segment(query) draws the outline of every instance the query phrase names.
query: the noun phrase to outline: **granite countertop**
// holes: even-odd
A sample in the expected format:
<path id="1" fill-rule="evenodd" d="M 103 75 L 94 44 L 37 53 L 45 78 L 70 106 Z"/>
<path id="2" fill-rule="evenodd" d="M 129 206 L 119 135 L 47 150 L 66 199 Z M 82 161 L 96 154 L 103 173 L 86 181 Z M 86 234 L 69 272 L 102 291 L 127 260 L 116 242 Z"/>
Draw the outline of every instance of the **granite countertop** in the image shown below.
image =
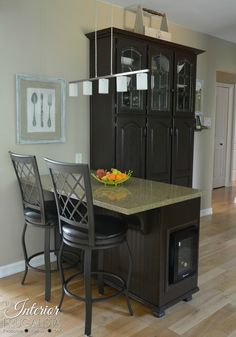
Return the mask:
<path id="1" fill-rule="evenodd" d="M 148 210 L 161 207 L 195 198 L 201 197 L 201 191 L 195 189 L 168 184 L 142 179 L 132 177 L 122 185 L 118 186 L 104 186 L 91 177 L 94 205 L 124 214 L 129 215 L 134 214 Z M 52 185 L 49 175 L 41 176 L 43 188 L 48 191 L 52 191 Z"/>

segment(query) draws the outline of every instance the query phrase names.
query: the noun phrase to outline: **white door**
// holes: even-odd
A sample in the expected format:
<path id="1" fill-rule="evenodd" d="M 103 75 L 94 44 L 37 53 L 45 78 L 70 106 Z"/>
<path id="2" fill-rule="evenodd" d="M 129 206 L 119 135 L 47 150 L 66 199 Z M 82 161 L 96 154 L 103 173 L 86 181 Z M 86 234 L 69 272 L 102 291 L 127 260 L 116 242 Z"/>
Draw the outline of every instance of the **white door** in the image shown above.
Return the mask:
<path id="1" fill-rule="evenodd" d="M 225 186 L 226 166 L 226 161 L 227 139 L 228 112 L 229 106 L 229 88 L 220 86 L 216 86 L 216 118 L 215 137 L 214 160 L 213 188 Z"/>

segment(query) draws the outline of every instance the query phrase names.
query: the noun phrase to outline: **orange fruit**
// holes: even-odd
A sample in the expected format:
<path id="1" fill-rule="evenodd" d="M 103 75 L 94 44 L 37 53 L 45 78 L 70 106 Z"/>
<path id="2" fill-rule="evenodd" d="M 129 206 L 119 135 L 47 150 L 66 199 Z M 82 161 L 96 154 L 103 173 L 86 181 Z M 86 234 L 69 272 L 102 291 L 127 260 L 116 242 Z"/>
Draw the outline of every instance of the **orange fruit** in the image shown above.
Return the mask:
<path id="1" fill-rule="evenodd" d="M 107 177 L 109 181 L 113 181 L 116 180 L 116 175 L 112 173 L 111 172 L 108 176 L 107 174 Z"/>

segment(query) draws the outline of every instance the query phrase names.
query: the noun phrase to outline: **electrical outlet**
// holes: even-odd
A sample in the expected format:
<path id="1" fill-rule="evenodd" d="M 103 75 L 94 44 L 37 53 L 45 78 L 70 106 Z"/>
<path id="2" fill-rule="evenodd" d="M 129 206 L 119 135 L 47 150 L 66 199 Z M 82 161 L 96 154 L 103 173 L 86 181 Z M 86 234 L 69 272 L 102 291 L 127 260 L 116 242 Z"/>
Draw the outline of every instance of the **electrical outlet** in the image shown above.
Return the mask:
<path id="1" fill-rule="evenodd" d="M 75 163 L 82 163 L 82 153 L 76 153 L 75 156 Z"/>

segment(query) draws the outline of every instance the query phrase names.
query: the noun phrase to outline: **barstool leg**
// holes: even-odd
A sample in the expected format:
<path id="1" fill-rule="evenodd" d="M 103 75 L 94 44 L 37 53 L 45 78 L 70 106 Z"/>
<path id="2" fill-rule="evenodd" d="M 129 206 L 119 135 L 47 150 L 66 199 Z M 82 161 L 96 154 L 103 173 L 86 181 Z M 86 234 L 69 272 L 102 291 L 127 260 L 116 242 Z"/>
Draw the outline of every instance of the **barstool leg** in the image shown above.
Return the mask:
<path id="1" fill-rule="evenodd" d="M 57 259 L 56 264 L 57 262 L 57 270 L 59 270 L 59 263 L 58 259 L 59 260 L 58 256 L 61 243 L 61 236 L 59 232 L 59 229 L 56 225 L 54 228 L 54 246 L 55 254 Z"/>
<path id="2" fill-rule="evenodd" d="M 59 252 L 58 257 L 59 270 L 61 283 L 62 289 L 62 293 L 60 302 L 58 307 L 60 311 L 61 309 L 61 308 L 64 298 L 65 293 L 64 289 L 65 279 L 63 269 L 62 263 L 63 263 L 62 259 L 63 260 L 62 256 L 63 254 L 64 244 L 63 240 L 62 240 Z"/>
<path id="3" fill-rule="evenodd" d="M 84 250 L 81 250 L 80 259 L 80 269 L 83 274 L 84 272 Z"/>
<path id="4" fill-rule="evenodd" d="M 103 274 L 101 273 L 102 274 L 98 274 L 98 290 L 99 294 L 103 295 L 104 293 L 104 283 Z M 103 262 L 104 254 L 103 250 L 98 250 L 98 271 L 103 271 Z"/>
<path id="5" fill-rule="evenodd" d="M 85 294 L 85 304 L 86 308 L 85 319 L 85 335 L 90 336 L 91 334 L 92 314 L 92 300 L 91 281 L 91 262 L 92 250 L 90 249 L 85 249 L 84 264 L 84 274 Z"/>
<path id="6" fill-rule="evenodd" d="M 25 263 L 25 270 L 23 278 L 21 284 L 23 285 L 25 281 L 28 270 L 28 257 L 25 241 L 25 235 L 27 227 L 27 223 L 25 223 L 24 228 L 22 234 L 22 244 L 24 257 Z"/>
<path id="7" fill-rule="evenodd" d="M 46 301 L 50 301 L 51 293 L 51 273 L 50 254 L 50 228 L 48 227 L 46 228 L 45 229 L 45 235 L 44 250 L 45 268 L 45 299 Z"/>
<path id="8" fill-rule="evenodd" d="M 128 244 L 127 240 L 126 239 L 126 244 L 128 252 L 129 262 L 129 268 L 128 275 L 127 279 L 125 292 L 127 304 L 129 312 L 131 316 L 133 315 L 133 311 L 131 305 L 129 297 L 129 286 L 131 277 L 132 269 L 132 257 L 129 245 Z"/>

